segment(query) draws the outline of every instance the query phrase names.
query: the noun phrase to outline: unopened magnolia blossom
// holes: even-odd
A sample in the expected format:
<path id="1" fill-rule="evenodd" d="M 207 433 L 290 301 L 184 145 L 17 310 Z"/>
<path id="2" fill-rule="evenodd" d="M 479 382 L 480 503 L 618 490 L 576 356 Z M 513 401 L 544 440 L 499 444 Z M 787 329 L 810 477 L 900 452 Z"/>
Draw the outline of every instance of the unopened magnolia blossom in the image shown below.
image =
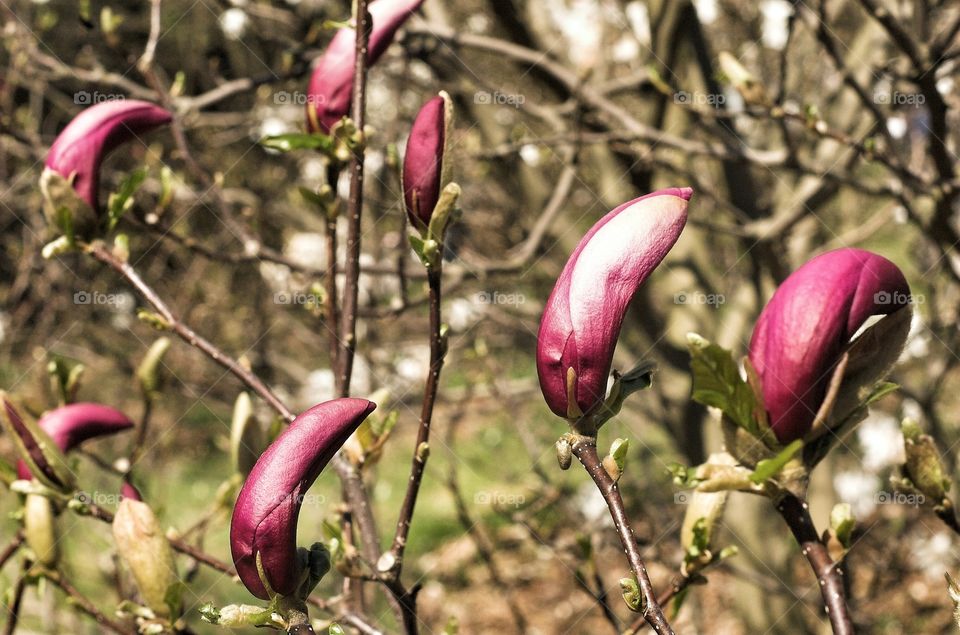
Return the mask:
<path id="1" fill-rule="evenodd" d="M 843 248 L 813 258 L 788 277 L 779 287 L 760 315 L 750 343 L 749 358 L 761 381 L 763 399 L 772 429 L 782 444 L 804 436 L 811 426 L 823 400 L 834 368 L 845 347 L 870 316 L 880 314 L 890 314 L 908 304 L 910 289 L 900 269 L 884 257 L 861 249 Z"/>
<path id="2" fill-rule="evenodd" d="M 297 554 L 297 522 L 304 495 L 330 460 L 354 431 L 377 406 L 364 399 L 341 398 L 319 404 L 300 414 L 258 459 L 242 488 L 235 505 L 230 530 L 231 551 L 239 577 L 250 592 L 261 599 L 270 599 L 270 595 L 259 575 L 257 561 L 258 556 L 267 582 L 274 593 L 289 596 L 297 592 L 305 574 Z"/>
<path id="3" fill-rule="evenodd" d="M 627 307 L 640 286 L 660 263 L 679 237 L 687 219 L 687 205 L 692 192 L 691 188 L 672 188 L 658 191 L 620 205 L 605 216 L 585 235 L 567 262 L 545 307 L 538 335 L 537 366 L 541 389 L 551 410 L 561 417 L 575 418 L 581 413 L 587 413 L 604 400 L 614 351 Z"/>
<path id="4" fill-rule="evenodd" d="M 334 124 L 349 113 L 354 72 L 356 34 L 354 28 L 342 28 L 336 34 L 314 68 L 308 87 L 307 102 L 307 127 L 312 132 L 328 133 Z M 397 31 L 413 12 L 417 10 L 424 0 L 376 0 L 367 6 L 373 23 L 368 41 L 367 64 L 372 66 L 387 49 Z"/>
<path id="5" fill-rule="evenodd" d="M 65 179 L 70 180 L 78 195 L 95 211 L 99 211 L 98 192 L 100 169 L 103 160 L 113 149 L 171 121 L 171 114 L 160 106 L 140 100 L 117 100 L 99 103 L 84 110 L 71 121 L 58 136 L 49 150 L 45 164 L 46 169 L 56 173 Z"/>

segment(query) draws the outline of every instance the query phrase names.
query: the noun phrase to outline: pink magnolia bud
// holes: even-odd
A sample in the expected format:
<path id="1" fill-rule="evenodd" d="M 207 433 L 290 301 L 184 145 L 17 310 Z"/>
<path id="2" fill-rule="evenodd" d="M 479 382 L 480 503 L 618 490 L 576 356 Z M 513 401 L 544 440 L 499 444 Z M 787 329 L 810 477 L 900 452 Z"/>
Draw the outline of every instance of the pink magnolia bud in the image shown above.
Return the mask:
<path id="1" fill-rule="evenodd" d="M 75 403 L 58 408 L 44 414 L 38 422 L 39 427 L 47 434 L 64 454 L 90 438 L 111 435 L 133 427 L 134 423 L 118 410 L 97 403 Z M 19 461 L 17 465 L 18 478 L 28 480 L 32 477 L 25 462 Z"/>
<path id="2" fill-rule="evenodd" d="M 376 404 L 363 399 L 341 398 L 319 404 L 299 415 L 281 435 L 263 453 L 251 471 L 238 497 L 232 518 L 230 539 L 233 558 L 239 577 L 250 592 L 261 599 L 271 599 L 260 577 L 257 565 L 258 554 L 269 585 L 275 593 L 287 596 L 296 593 L 304 573 L 297 557 L 297 522 L 304 495 L 329 461 L 366 417 L 376 408 Z"/>
<path id="3" fill-rule="evenodd" d="M 586 413 L 604 401 L 614 351 L 627 307 L 639 287 L 659 264 L 677 240 L 686 222 L 688 201 L 693 192 L 691 188 L 672 188 L 655 192 L 623 204 L 604 216 L 582 239 L 566 264 L 545 307 L 538 335 L 537 366 L 541 389 L 551 410 L 561 417 L 576 418 L 580 412 Z M 568 399 L 568 381 L 573 390 Z"/>
<path id="4" fill-rule="evenodd" d="M 413 124 L 407 144 L 402 177 L 406 210 L 411 223 L 416 227 L 427 227 L 440 195 L 441 189 L 449 179 L 447 175 L 449 168 L 444 162 L 444 154 L 448 136 L 448 127 L 451 117 L 451 104 L 449 96 L 442 91 L 440 95 L 428 101 L 420 110 Z"/>
<path id="5" fill-rule="evenodd" d="M 309 131 L 327 133 L 343 117 L 349 114 L 355 63 L 355 29 L 342 27 L 336 34 L 314 68 L 308 87 L 307 104 L 307 126 Z M 368 42 L 367 62 L 371 67 L 388 47 L 397 31 L 411 14 L 417 10 L 424 0 L 376 0 L 368 5 L 368 10 L 372 19 L 372 27 Z"/>
<path id="6" fill-rule="evenodd" d="M 826 393 L 833 369 L 848 342 L 871 315 L 892 313 L 909 302 L 909 287 L 901 271 L 890 260 L 861 249 L 843 248 L 813 258 L 788 277 L 779 287 L 760 315 L 750 343 L 749 358 L 761 381 L 763 398 L 772 429 L 781 443 L 787 443 L 804 436 L 809 430 Z"/>
<path id="7" fill-rule="evenodd" d="M 73 186 L 79 196 L 94 210 L 98 210 L 98 193 L 100 166 L 105 156 L 118 146 L 171 121 L 171 115 L 167 110 L 148 102 L 136 100 L 119 100 L 99 103 L 84 110 L 71 121 L 55 140 L 48 153 L 45 165 L 47 169 L 57 173 L 65 179 L 69 179 L 74 174 Z"/>
<path id="8" fill-rule="evenodd" d="M 122 484 L 120 494 L 122 499 L 130 499 L 136 501 L 142 501 L 142 497 L 139 491 L 129 481 L 125 480 Z"/>

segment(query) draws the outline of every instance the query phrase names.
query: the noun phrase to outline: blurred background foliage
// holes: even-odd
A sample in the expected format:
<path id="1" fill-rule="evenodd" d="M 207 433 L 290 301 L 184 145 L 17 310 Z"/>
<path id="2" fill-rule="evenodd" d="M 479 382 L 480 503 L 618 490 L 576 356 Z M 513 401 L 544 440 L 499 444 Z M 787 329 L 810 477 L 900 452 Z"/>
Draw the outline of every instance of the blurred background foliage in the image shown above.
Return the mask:
<path id="1" fill-rule="evenodd" d="M 631 623 L 616 586 L 627 568 L 601 500 L 582 471 L 558 471 L 552 445 L 563 429 L 539 395 L 533 359 L 539 312 L 567 256 L 590 224 L 615 205 L 661 186 L 694 185 L 689 224 L 679 243 L 637 297 L 623 329 L 615 368 L 652 358 L 660 366 L 653 388 L 634 397 L 600 439 L 630 438 L 629 466 L 620 485 L 656 587 L 665 588 L 680 566 L 679 530 L 686 498 L 670 483 L 669 462 L 698 463 L 720 446 L 716 418 L 691 401 L 685 334 L 693 330 L 743 355 L 755 317 L 779 280 L 814 254 L 840 246 L 868 247 L 902 267 L 914 290 L 916 315 L 909 345 L 893 379 L 901 384 L 817 471 L 811 490 L 812 511 L 819 527 L 836 501 L 850 501 L 858 518 L 855 545 L 844 564 L 855 623 L 869 633 L 937 633 L 954 629 L 942 573 L 957 570 L 957 539 L 927 510 L 893 504 L 888 478 L 902 458 L 899 418 L 912 415 L 936 438 L 952 470 L 957 440 L 957 312 L 960 301 L 956 169 L 960 7 L 950 2 L 727 0 L 429 0 L 370 75 L 368 177 L 363 239 L 360 340 L 353 394 L 389 389 L 380 411 L 396 410 L 400 421 L 368 479 L 384 541 L 391 532 L 406 481 L 428 351 L 423 271 L 408 248 L 394 156 L 420 104 L 441 88 L 453 95 L 458 111 L 453 150 L 463 214 L 454 227 L 445 279 L 444 318 L 453 330 L 435 420 L 433 454 L 413 526 L 408 579 L 421 578 L 420 613 L 435 633 L 456 621 L 461 632 L 595 633 L 615 630 L 594 598 L 607 591 L 616 624 Z M 325 261 L 324 222 L 297 191 L 322 184 L 323 163 L 308 151 L 279 154 L 257 144 L 262 136 L 302 130 L 308 68 L 332 35 L 323 22 L 348 18 L 349 3 L 313 0 L 164 0 L 155 70 L 172 93 L 193 157 L 183 156 L 163 130 L 109 158 L 102 189 L 114 190 L 129 170 L 145 165 L 149 175 L 121 229 L 131 236 L 131 261 L 189 325 L 244 361 L 299 410 L 333 396 L 323 315 L 303 302 Z M 115 274 L 76 254 L 42 260 L 39 248 L 54 236 L 43 221 L 38 180 L 47 147 L 71 117 L 92 102 L 122 97 L 157 98 L 136 67 L 149 32 L 149 2 L 4 2 L 0 88 L 0 386 L 18 396 L 35 415 L 56 404 L 45 368 L 54 356 L 87 366 L 79 398 L 111 404 L 137 418 L 142 407 L 132 372 L 158 334 L 135 317 L 141 301 Z M 231 406 L 242 386 L 196 351 L 176 341 L 164 361 L 164 385 L 135 481 L 164 523 L 221 559 L 228 559 L 229 507 L 216 504 L 218 487 L 232 474 L 227 454 Z M 817 585 L 788 532 L 765 501 L 734 493 L 718 541 L 741 550 L 691 590 L 673 621 L 678 633 L 826 633 Z M 107 615 L 132 589 L 113 556 L 108 526 L 67 514 L 62 522 L 65 569 Z M 24 632 L 98 632 L 48 586 L 27 590 L 20 629 Z M 241 585 L 179 557 L 190 583 L 185 600 L 196 632 L 215 631 L 195 618 L 199 604 L 251 601 Z M 99 441 L 78 455 L 81 483 L 88 492 L 114 493 L 120 482 L 96 466 L 124 455 L 129 439 Z M 310 543 L 340 502 L 336 479 L 326 473 L 300 518 L 300 543 Z M 15 496 L 0 497 L 0 536 L 13 536 Z M 390 630 L 395 627 L 383 597 L 370 593 L 369 615 Z M 5 603 L 19 572 L 13 560 L 0 573 Z M 164 165 L 171 169 L 172 200 L 159 204 Z M 333 573 L 316 592 L 332 598 L 342 580 Z M 190 160 L 211 177 L 222 198 L 195 177 Z M 721 68 L 718 55 L 725 50 L 741 65 Z M 0 454 L 13 456 L 10 441 L 0 438 Z M 264 427 L 273 415 L 257 404 Z"/>

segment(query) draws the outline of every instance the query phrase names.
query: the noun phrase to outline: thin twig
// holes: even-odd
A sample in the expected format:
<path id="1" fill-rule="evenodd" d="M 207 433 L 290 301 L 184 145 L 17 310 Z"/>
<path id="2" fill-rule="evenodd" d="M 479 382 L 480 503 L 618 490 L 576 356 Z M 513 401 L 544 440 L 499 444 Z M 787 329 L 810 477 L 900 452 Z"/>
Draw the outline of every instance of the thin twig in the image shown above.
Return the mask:
<path id="1" fill-rule="evenodd" d="M 17 551 L 24 541 L 25 537 L 22 528 L 16 532 L 16 533 L 10 543 L 0 553 L 0 570 L 4 566 Z"/>
<path id="2" fill-rule="evenodd" d="M 573 452 L 596 484 L 608 507 L 620 540 L 644 599 L 643 617 L 658 635 L 673 635 L 674 631 L 665 618 L 657 599 L 624 508 L 617 484 L 606 471 L 601 463 L 597 450 L 595 437 L 578 436 L 572 447 Z"/>
<path id="3" fill-rule="evenodd" d="M 4 635 L 13 635 L 19 620 L 20 610 L 21 605 L 26 586 L 28 563 L 24 563 L 22 571 L 17 580 L 10 606 L 7 612 L 8 616 L 4 629 Z"/>
<path id="4" fill-rule="evenodd" d="M 262 398 L 288 421 L 292 421 L 295 415 L 287 407 L 261 379 L 207 340 L 200 336 L 187 325 L 179 320 L 168 306 L 160 297 L 139 275 L 130 264 L 119 259 L 103 243 L 98 241 L 88 245 L 87 250 L 94 258 L 113 269 L 124 277 L 157 312 L 169 328 L 188 344 L 198 349 L 234 375 L 242 382 Z"/>
<path id="5" fill-rule="evenodd" d="M 58 571 L 45 571 L 43 574 L 45 578 L 61 589 L 72 601 L 79 610 L 94 619 L 101 628 L 122 635 L 131 635 L 135 630 L 113 620 L 108 617 L 102 612 L 87 598 L 83 595 Z"/>

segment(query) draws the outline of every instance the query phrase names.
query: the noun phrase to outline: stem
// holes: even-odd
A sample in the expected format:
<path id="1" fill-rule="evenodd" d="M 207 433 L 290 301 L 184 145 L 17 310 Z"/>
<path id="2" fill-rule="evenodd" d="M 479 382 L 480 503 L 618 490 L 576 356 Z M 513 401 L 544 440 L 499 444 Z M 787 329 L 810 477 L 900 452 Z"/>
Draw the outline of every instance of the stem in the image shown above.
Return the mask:
<path id="1" fill-rule="evenodd" d="M 17 551 L 23 543 L 25 539 L 24 534 L 21 528 L 14 536 L 11 542 L 0 553 L 0 568 L 2 568 Z"/>
<path id="2" fill-rule="evenodd" d="M 12 601 L 8 610 L 8 617 L 4 629 L 4 635 L 11 635 L 15 632 L 19 617 L 22 600 L 26 586 L 27 571 L 28 567 L 25 562 L 22 572 L 17 580 L 13 595 Z"/>
<path id="3" fill-rule="evenodd" d="M 402 568 L 403 556 L 418 495 L 429 454 L 428 444 L 433 411 L 438 390 L 439 378 L 443 364 L 444 347 L 441 335 L 441 265 L 434 266 L 428 271 L 428 279 L 430 302 L 429 314 L 430 326 L 430 366 L 423 399 L 419 425 L 407 489 L 402 505 L 391 550 L 395 558 L 391 571 L 398 578 Z"/>
<path id="4" fill-rule="evenodd" d="M 68 596 L 72 599 L 76 607 L 84 613 L 93 618 L 101 627 L 105 629 L 121 635 L 129 635 L 135 631 L 124 625 L 114 621 L 109 618 L 103 613 L 65 579 L 60 572 L 56 571 L 44 572 L 44 577 L 58 587 Z"/>
<path id="5" fill-rule="evenodd" d="M 339 387 L 341 396 L 348 396 L 356 343 L 356 326 L 358 303 L 359 262 L 361 237 L 360 233 L 363 201 L 364 161 L 364 135 L 366 96 L 367 52 L 371 21 L 367 8 L 367 0 L 356 0 L 353 96 L 351 117 L 361 141 L 354 148 L 350 167 L 351 175 L 348 212 L 347 259 L 345 269 L 345 285 L 340 330 L 340 344 L 339 365 L 340 378 Z"/>
<path id="6" fill-rule="evenodd" d="M 818 580 L 826 611 L 835 635 L 853 635 L 855 631 L 847 606 L 841 568 L 830 557 L 825 546 L 820 540 L 809 512 L 807 503 L 789 492 L 775 503 L 777 509 L 786 522 L 801 548 L 802 553 L 806 557 Z"/>
<path id="7" fill-rule="evenodd" d="M 643 617 L 658 635 L 674 635 L 674 631 L 665 618 L 648 575 L 633 532 L 629 524 L 617 484 L 603 468 L 597 450 L 595 437 L 578 436 L 572 445 L 572 451 L 584 467 L 597 486 L 607 505 L 626 555 L 644 598 L 644 606 Z"/>
<path id="8" fill-rule="evenodd" d="M 282 415 L 288 422 L 293 420 L 294 415 L 261 379 L 211 343 L 199 335 L 177 318 L 169 307 L 159 296 L 139 275 L 130 265 L 114 256 L 104 243 L 97 241 L 87 246 L 87 251 L 96 259 L 112 268 L 126 279 L 160 315 L 172 331 L 187 343 L 199 350 L 230 372 L 267 402 L 270 406 Z"/>

